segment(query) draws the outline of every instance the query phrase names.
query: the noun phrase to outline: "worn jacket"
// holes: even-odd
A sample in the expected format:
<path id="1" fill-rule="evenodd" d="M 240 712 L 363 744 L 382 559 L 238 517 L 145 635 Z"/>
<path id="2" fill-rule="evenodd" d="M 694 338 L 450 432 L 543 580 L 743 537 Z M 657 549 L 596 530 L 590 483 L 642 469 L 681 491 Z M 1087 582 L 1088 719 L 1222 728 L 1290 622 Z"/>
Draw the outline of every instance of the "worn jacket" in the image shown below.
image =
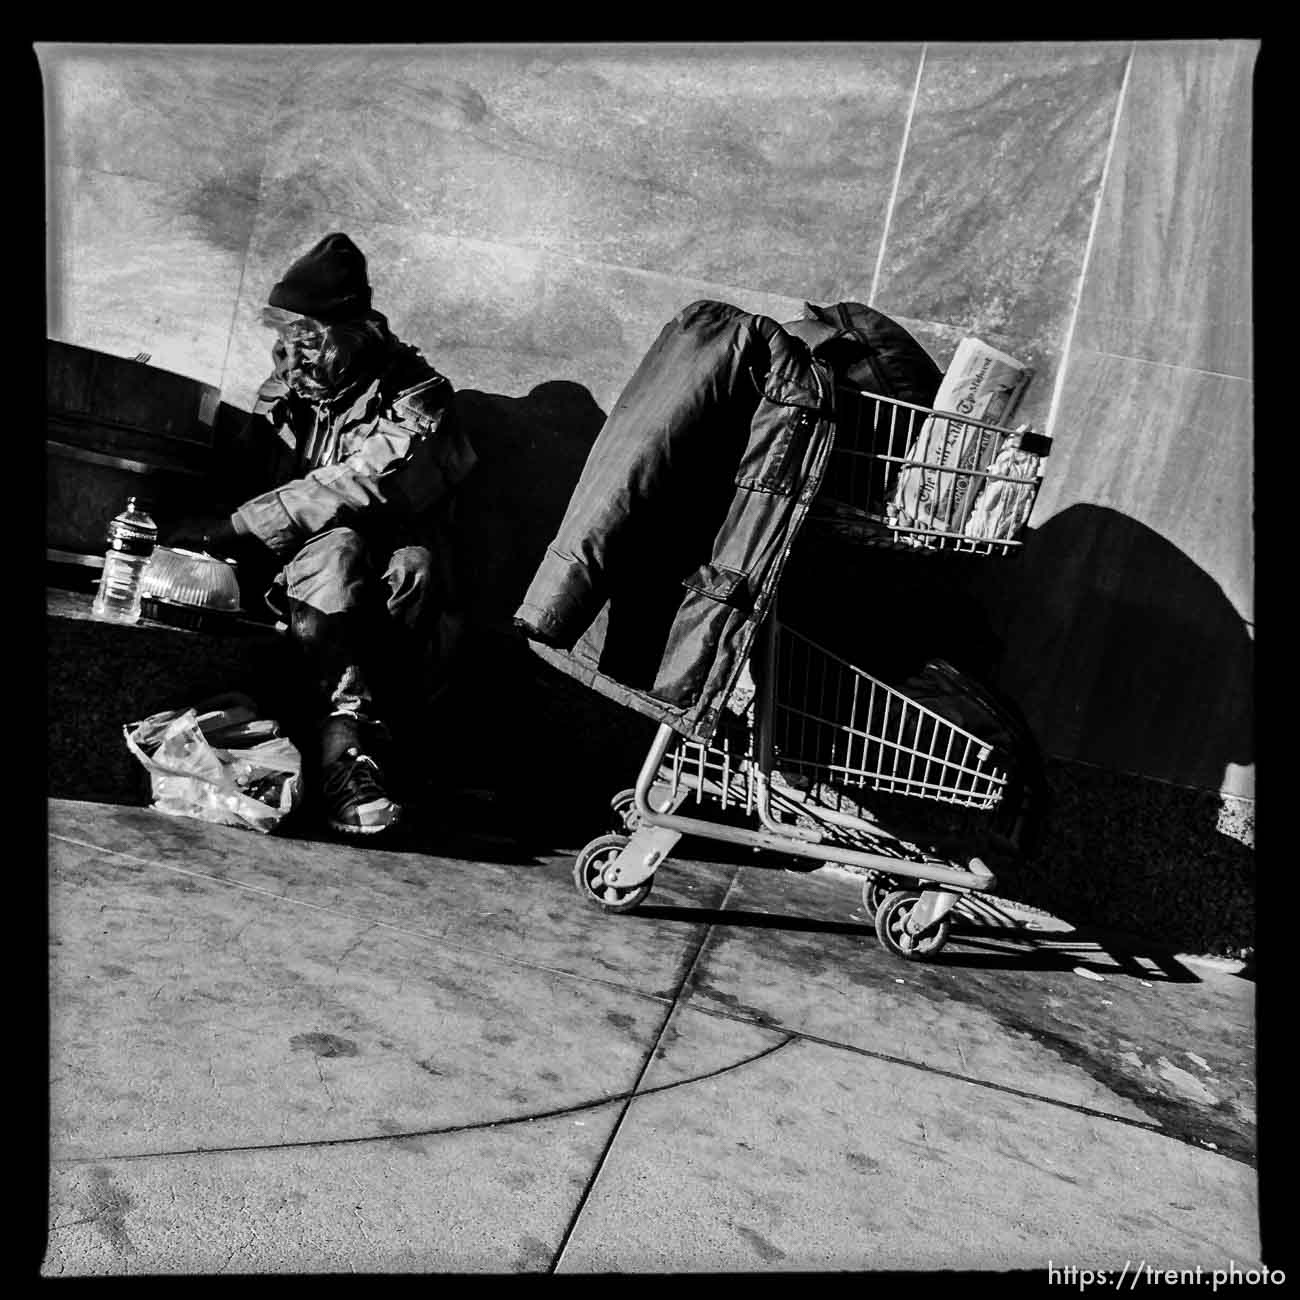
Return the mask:
<path id="1" fill-rule="evenodd" d="M 831 371 L 774 321 L 723 303 L 702 300 L 689 306 L 665 326 L 620 396 L 592 448 L 563 520 L 516 614 L 516 623 L 555 665 L 620 701 L 702 739 L 711 735 L 774 593 L 786 555 L 819 485 L 832 435 L 833 393 Z"/>
<path id="2" fill-rule="evenodd" d="M 233 514 L 236 527 L 259 538 L 281 562 L 289 560 L 309 537 L 344 524 L 391 546 L 436 543 L 456 487 L 475 465 L 475 453 L 458 425 L 452 403 L 452 385 L 414 348 L 395 339 L 380 370 L 319 405 L 294 393 L 277 374 L 261 385 L 252 414 L 234 448 L 227 487 L 227 498 L 242 501 Z"/>

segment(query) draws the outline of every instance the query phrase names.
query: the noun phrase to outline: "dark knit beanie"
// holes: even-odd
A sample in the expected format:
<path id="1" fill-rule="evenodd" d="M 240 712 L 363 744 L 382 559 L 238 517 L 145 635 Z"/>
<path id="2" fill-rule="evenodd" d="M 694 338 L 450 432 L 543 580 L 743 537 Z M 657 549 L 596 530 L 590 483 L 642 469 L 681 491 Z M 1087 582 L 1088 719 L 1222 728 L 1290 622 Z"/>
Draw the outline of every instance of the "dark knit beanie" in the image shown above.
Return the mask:
<path id="1" fill-rule="evenodd" d="M 325 236 L 312 249 L 295 261 L 269 294 L 269 305 L 329 323 L 365 315 L 370 309 L 372 293 L 367 277 L 365 257 L 346 234 L 337 232 Z"/>

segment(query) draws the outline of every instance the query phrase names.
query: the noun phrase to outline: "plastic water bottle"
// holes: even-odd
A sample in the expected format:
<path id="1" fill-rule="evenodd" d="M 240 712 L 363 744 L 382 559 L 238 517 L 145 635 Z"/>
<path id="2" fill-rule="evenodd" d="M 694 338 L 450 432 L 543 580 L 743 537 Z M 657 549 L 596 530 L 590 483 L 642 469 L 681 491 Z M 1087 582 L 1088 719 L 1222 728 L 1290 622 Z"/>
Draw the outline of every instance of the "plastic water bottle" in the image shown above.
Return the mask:
<path id="1" fill-rule="evenodd" d="M 107 535 L 108 547 L 98 591 L 92 606 L 94 616 L 124 623 L 135 623 L 140 619 L 142 575 L 157 541 L 158 529 L 153 519 L 138 506 L 136 497 L 130 497 L 125 510 L 111 521 Z"/>

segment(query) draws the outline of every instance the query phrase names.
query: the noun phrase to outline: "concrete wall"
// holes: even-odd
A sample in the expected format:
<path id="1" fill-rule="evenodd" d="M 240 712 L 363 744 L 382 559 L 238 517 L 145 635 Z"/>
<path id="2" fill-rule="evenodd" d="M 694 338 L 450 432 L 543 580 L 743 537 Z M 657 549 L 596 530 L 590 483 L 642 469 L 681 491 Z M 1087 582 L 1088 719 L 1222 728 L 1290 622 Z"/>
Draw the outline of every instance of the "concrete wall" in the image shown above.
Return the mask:
<path id="1" fill-rule="evenodd" d="M 49 163 L 49 326 L 52 337 L 124 355 L 150 351 L 154 365 L 219 385 L 226 402 L 246 408 L 266 369 L 266 339 L 255 320 L 269 288 L 290 260 L 330 229 L 346 229 L 369 255 L 377 306 L 467 394 L 485 469 L 477 488 L 489 623 L 506 622 L 605 413 L 663 322 L 694 298 L 715 297 L 786 320 L 804 301 L 864 300 L 904 321 L 945 365 L 959 337 L 974 332 L 1039 368 L 1021 416 L 1054 435 L 1056 446 L 1024 555 L 978 580 L 1006 649 L 999 672 L 1053 756 L 1207 793 L 1216 830 L 1249 840 L 1253 791 L 1250 202 L 1251 99 L 1255 41 L 1110 43 L 673 47 L 174 48 L 42 46 Z"/>

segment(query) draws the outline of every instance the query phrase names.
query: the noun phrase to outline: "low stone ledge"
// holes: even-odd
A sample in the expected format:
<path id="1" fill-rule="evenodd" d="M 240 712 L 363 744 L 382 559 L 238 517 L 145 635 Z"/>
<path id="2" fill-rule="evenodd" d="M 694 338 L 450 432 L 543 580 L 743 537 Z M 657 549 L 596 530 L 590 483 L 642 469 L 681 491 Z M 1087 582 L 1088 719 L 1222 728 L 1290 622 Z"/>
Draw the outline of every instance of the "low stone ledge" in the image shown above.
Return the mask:
<path id="1" fill-rule="evenodd" d="M 999 884 L 1027 903 L 1037 903 L 1071 919 L 1136 932 L 1185 952 L 1253 961 L 1256 938 L 1256 865 L 1252 832 L 1223 824 L 1226 798 L 1218 792 L 1193 788 L 1061 759 L 1049 759 L 1046 772 L 1052 799 L 1042 840 L 1014 873 L 999 877 Z M 1253 832 L 1253 804 L 1235 816 Z"/>

